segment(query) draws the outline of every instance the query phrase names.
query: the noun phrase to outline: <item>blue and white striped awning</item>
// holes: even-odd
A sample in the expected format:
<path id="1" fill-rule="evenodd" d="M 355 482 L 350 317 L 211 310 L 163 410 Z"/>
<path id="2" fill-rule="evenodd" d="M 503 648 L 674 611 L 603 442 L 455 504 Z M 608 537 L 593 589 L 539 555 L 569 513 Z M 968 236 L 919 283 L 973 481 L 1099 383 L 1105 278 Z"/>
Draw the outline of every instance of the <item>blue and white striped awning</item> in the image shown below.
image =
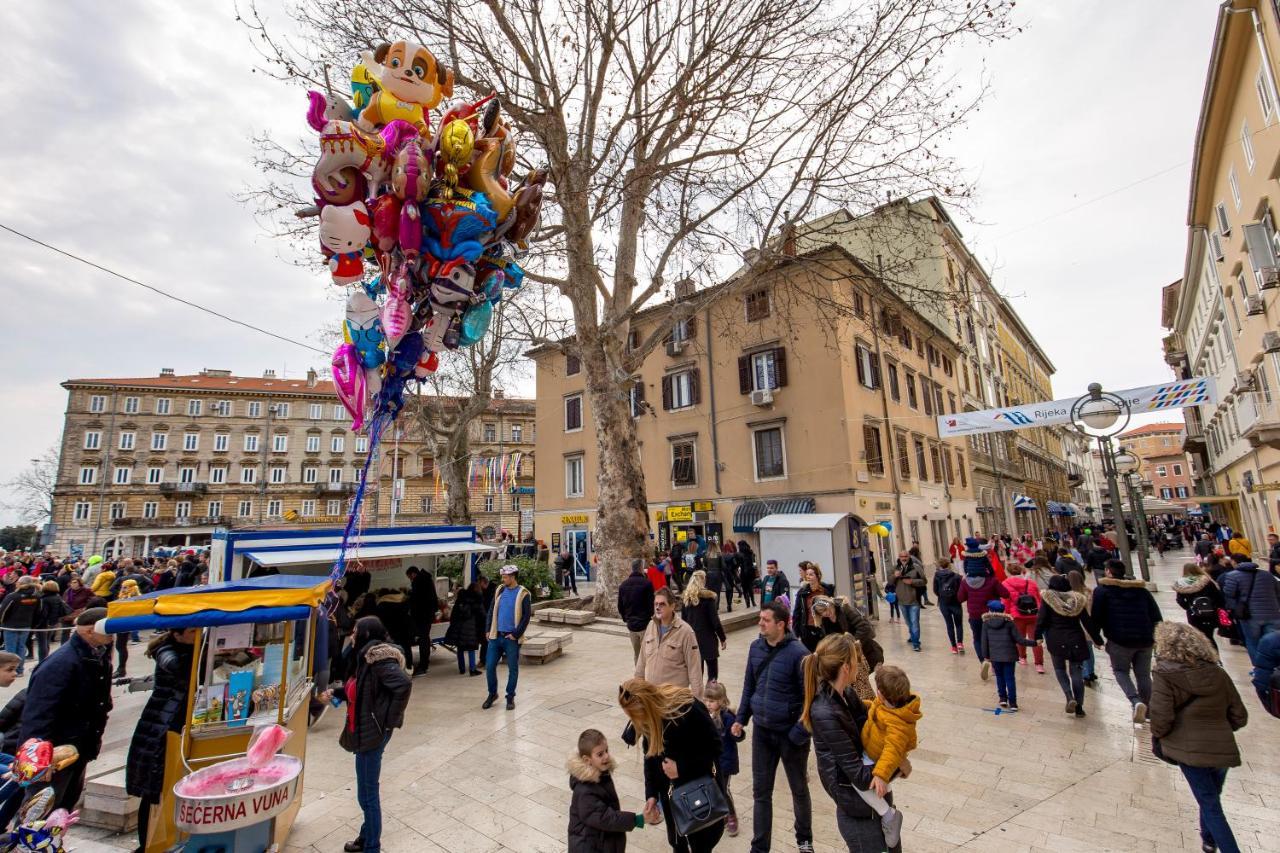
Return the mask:
<path id="1" fill-rule="evenodd" d="M 1029 496 L 1015 493 L 1013 496 L 1013 507 L 1015 511 L 1034 511 L 1039 509 L 1034 499 Z"/>
<path id="2" fill-rule="evenodd" d="M 1076 513 L 1071 505 L 1051 500 L 1047 502 L 1047 511 L 1049 515 L 1066 516 L 1074 516 Z"/>

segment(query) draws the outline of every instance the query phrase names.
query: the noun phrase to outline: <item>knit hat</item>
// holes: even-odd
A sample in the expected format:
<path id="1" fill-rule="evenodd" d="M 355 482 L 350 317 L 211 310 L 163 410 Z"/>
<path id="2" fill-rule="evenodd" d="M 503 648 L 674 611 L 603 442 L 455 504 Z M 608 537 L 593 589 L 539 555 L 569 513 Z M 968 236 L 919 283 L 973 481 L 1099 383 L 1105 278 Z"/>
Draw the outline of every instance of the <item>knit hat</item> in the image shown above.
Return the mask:
<path id="1" fill-rule="evenodd" d="M 1000 613 L 1004 612 L 1004 605 L 1002 601 L 997 599 L 998 600 L 992 600 L 988 602 L 987 607 L 990 612 Z"/>
<path id="2" fill-rule="evenodd" d="M 974 537 L 969 537 L 964 540 L 965 548 L 970 551 L 977 551 L 980 546 L 979 540 Z"/>

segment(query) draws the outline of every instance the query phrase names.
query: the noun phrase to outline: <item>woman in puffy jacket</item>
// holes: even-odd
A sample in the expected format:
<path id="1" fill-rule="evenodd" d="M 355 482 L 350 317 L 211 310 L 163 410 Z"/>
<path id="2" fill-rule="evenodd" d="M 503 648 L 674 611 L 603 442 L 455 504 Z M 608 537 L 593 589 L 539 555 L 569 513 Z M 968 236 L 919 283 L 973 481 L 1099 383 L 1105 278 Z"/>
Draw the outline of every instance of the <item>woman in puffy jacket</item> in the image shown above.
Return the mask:
<path id="1" fill-rule="evenodd" d="M 387 630 L 377 617 L 363 617 L 356 623 L 354 641 L 356 656 L 355 673 L 332 694 L 347 703 L 347 718 L 338 742 L 343 748 L 355 754 L 357 799 L 364 815 L 358 838 L 344 845 L 344 853 L 379 853 L 382 824 L 379 784 L 383 754 L 394 729 L 402 726 L 412 686 L 410 678 L 405 671 L 405 658 L 400 648 L 390 642 Z"/>
<path id="2" fill-rule="evenodd" d="M 812 734 L 818 774 L 824 788 L 835 804 L 838 831 L 851 853 L 863 851 L 900 851 L 901 813 L 893 808 L 893 797 L 873 775 L 874 765 L 864 764 L 861 733 L 867 718 L 866 707 L 851 689 L 857 663 L 857 643 L 851 636 L 835 634 L 822 639 L 814 653 L 805 659 L 805 695 L 801 721 Z M 859 793 L 872 790 L 882 795 L 897 818 L 883 821 Z"/>
<path id="3" fill-rule="evenodd" d="M 126 792 L 140 799 L 137 830 L 140 849 L 146 850 L 150 813 L 160 802 L 163 787 L 166 753 L 169 743 L 169 732 L 179 736 L 188 717 L 188 694 L 197 628 L 168 631 L 149 642 L 146 655 L 155 661 L 154 686 L 137 722 L 126 759 Z"/>
<path id="4" fill-rule="evenodd" d="M 1052 659 L 1055 674 L 1066 699 L 1066 713 L 1079 717 L 1086 716 L 1083 708 L 1084 690 L 1083 666 L 1090 656 L 1090 640 L 1101 646 L 1102 640 L 1086 608 L 1087 600 L 1084 594 L 1073 591 L 1069 579 L 1056 574 L 1049 582 L 1049 588 L 1042 595 L 1042 604 L 1037 618 L 1035 638 L 1044 640 Z"/>
<path id="5" fill-rule="evenodd" d="M 1216 650 L 1218 648 L 1214 634 L 1219 625 L 1218 611 L 1226 607 L 1225 598 L 1220 587 L 1210 576 L 1203 565 L 1193 561 L 1184 564 L 1184 575 L 1173 582 L 1176 602 L 1187 614 L 1187 622 L 1202 632 Z"/>
<path id="6" fill-rule="evenodd" d="M 473 582 L 470 586 L 460 590 L 450 614 L 449 626 L 444 641 L 455 648 L 459 673 L 478 677 L 480 673 L 476 665 L 476 651 L 480 646 L 480 641 L 484 634 L 483 624 L 484 618 L 483 600 L 477 583 Z"/>
<path id="7" fill-rule="evenodd" d="M 718 681 L 718 652 L 727 646 L 727 638 L 718 615 L 716 594 L 705 587 L 707 574 L 699 569 L 693 573 L 681 597 L 682 601 L 681 616 L 693 631 L 707 681 Z"/>
<path id="8" fill-rule="evenodd" d="M 1019 635 L 1026 639 L 1034 639 L 1038 613 L 1041 606 L 1041 594 L 1037 583 L 1028 576 L 1023 566 L 1015 563 L 1008 567 L 1008 577 L 1003 584 L 1008 594 L 1005 600 L 1005 612 L 1012 617 L 1015 629 Z M 1043 648 L 1038 644 L 1034 647 L 1033 654 L 1036 671 L 1041 674 L 1045 672 L 1043 662 Z M 1017 650 L 1019 664 L 1026 665 L 1027 648 L 1019 644 Z"/>

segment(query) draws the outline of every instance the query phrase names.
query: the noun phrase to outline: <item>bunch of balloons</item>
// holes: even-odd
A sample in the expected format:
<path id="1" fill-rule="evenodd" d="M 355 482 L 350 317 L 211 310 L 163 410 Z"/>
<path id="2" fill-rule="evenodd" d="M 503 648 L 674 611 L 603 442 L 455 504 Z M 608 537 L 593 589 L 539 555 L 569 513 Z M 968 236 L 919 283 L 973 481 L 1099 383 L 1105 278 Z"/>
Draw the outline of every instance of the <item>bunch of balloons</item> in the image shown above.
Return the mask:
<path id="1" fill-rule="evenodd" d="M 892 523 L 888 521 L 884 521 L 871 524 L 866 528 L 869 533 L 882 538 L 888 537 L 893 527 Z"/>
<path id="2" fill-rule="evenodd" d="M 494 307 L 506 289 L 519 288 L 525 275 L 519 264 L 539 215 L 547 173 L 538 168 L 514 186 L 511 176 L 516 160 L 515 137 L 503 120 L 496 93 L 473 102 L 449 99 L 433 129 L 433 110 L 453 94 L 453 74 L 426 47 L 402 39 L 365 53 L 352 72 L 352 102 L 310 91 L 307 121 L 319 134 L 320 155 L 311 180 L 319 213 L 319 238 L 334 284 L 348 288 L 342 343 L 331 358 L 336 391 L 358 431 L 368 422 L 374 435 L 399 413 L 407 383 L 426 379 L 438 366 L 441 352 L 475 344 L 486 335 Z"/>

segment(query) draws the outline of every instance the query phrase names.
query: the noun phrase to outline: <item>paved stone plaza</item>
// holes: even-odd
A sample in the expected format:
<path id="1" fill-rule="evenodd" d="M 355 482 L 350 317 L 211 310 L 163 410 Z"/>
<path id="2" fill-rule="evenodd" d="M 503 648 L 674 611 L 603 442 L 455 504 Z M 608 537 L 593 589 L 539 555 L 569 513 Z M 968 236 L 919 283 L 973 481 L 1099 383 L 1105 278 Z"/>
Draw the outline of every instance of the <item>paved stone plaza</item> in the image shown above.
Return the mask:
<path id="1" fill-rule="evenodd" d="M 994 680 L 981 682 L 975 656 L 952 657 L 936 608 L 924 610 L 924 652 L 915 655 L 905 643 L 905 626 L 881 623 L 878 634 L 890 660 L 905 667 L 924 701 L 919 750 L 912 754 L 913 776 L 894 785 L 905 816 L 904 851 L 1155 851 L 1200 850 L 1195 806 L 1179 772 L 1149 757 L 1147 732 L 1132 727 L 1126 701 L 1103 666 L 1098 689 L 1087 692 L 1085 721 L 1067 717 L 1053 671 L 1038 676 L 1031 666 L 1017 668 L 1021 714 L 995 716 Z M 582 728 L 597 727 L 608 734 L 620 766 L 616 778 L 624 809 L 641 807 L 643 786 L 639 756 L 617 740 L 624 718 L 614 703 L 618 683 L 631 673 L 631 649 L 626 637 L 579 630 L 565 656 L 545 666 L 523 666 L 516 711 L 479 709 L 485 694 L 484 678 L 460 677 L 446 652 L 437 652 L 429 677 L 416 679 L 406 728 L 394 734 L 383 771 L 384 847 L 391 853 L 539 853 L 564 850 L 569 796 L 564 762 Z M 1243 850 L 1280 852 L 1280 723 L 1266 715 L 1246 682 L 1247 661 L 1242 647 L 1224 652 L 1250 712 L 1250 724 L 1238 737 L 1246 762 L 1228 776 L 1224 805 Z M 352 757 L 336 745 L 342 716 L 335 711 L 310 732 L 304 804 L 287 849 L 335 853 L 359 828 Z M 742 746 L 743 774 L 732 783 L 743 827 L 737 838 L 725 838 L 717 849 L 737 853 L 750 849 L 750 737 Z M 813 774 L 815 849 L 832 853 L 844 850 L 836 833 L 832 805 Z M 721 668 L 733 696 L 740 690 L 746 648 L 756 632 L 747 628 L 732 634 Z M 778 773 L 774 850 L 794 851 L 790 806 L 784 774 Z M 125 748 L 140 697 L 127 697 L 114 717 L 107 744 Z M 72 844 L 80 850 L 134 847 L 133 836 L 105 838 L 97 831 L 75 831 Z M 1170 617 L 1182 619 L 1167 586 L 1181 562 L 1176 552 L 1156 569 L 1161 604 Z M 667 851 L 662 827 L 630 833 L 628 850 Z"/>

